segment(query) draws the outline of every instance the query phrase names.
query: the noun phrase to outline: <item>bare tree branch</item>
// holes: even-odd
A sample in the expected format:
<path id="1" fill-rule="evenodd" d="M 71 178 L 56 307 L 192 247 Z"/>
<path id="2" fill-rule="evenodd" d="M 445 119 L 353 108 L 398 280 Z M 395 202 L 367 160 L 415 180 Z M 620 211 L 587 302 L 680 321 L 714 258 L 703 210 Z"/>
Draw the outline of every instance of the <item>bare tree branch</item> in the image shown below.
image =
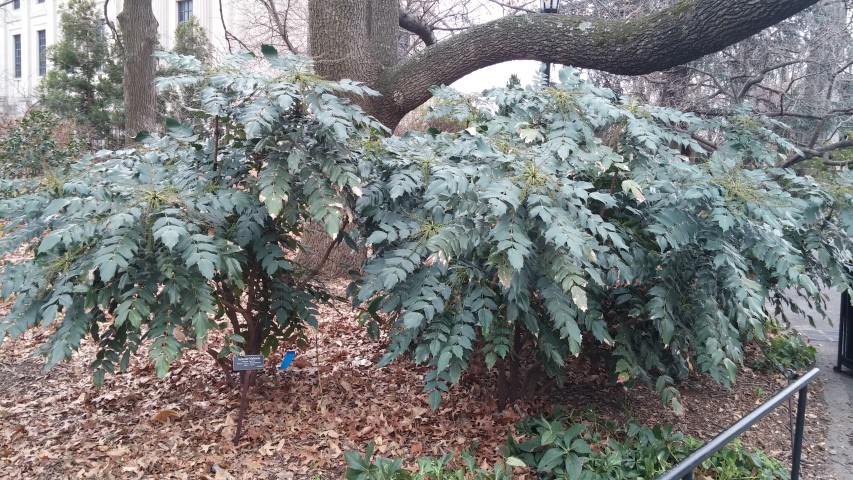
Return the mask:
<path id="1" fill-rule="evenodd" d="M 289 13 L 289 7 L 283 13 L 284 19 L 279 13 L 273 0 L 257 0 L 267 11 L 270 19 L 273 23 L 277 35 L 284 41 L 289 51 L 295 54 L 299 53 L 298 51 L 290 39 L 287 27 L 287 17 Z"/>
<path id="2" fill-rule="evenodd" d="M 504 2 L 497 0 L 489 0 L 490 2 L 495 4 L 503 8 L 517 12 L 530 13 L 534 13 L 538 11 L 538 10 L 514 5 Z"/>
<path id="3" fill-rule="evenodd" d="M 228 48 L 229 53 L 233 53 L 231 42 L 232 39 L 238 42 L 244 50 L 250 50 L 240 39 L 235 36 L 228 30 L 226 26 L 224 13 L 223 9 L 222 0 L 219 0 L 219 6 L 220 18 Z"/>
<path id="4" fill-rule="evenodd" d="M 105 24 L 109 27 L 112 32 L 114 40 L 119 50 L 123 49 L 120 39 L 120 37 L 115 27 L 114 22 L 111 21 L 108 16 L 108 10 L 109 0 L 105 0 L 103 10 Z"/>
<path id="5" fill-rule="evenodd" d="M 772 65 L 764 68 L 745 82 L 740 91 L 735 97 L 735 101 L 741 101 L 752 87 L 760 83 L 766 76 L 766 75 L 772 71 L 802 62 L 801 60 L 792 60 Z"/>
<path id="6" fill-rule="evenodd" d="M 814 158 L 821 157 L 825 154 L 840 149 L 853 147 L 853 140 L 844 140 L 823 146 L 819 148 L 801 148 L 802 154 L 791 154 L 781 166 L 784 168 L 788 168 L 798 163 Z M 831 161 L 824 161 L 829 165 Z M 849 164 L 846 161 L 842 164 Z M 841 163 L 836 163 L 836 165 L 841 165 Z"/>
<path id="7" fill-rule="evenodd" d="M 399 13 L 399 26 L 408 31 L 415 34 L 423 41 L 426 46 L 430 46 L 436 43 L 436 39 L 432 28 L 405 12 L 401 9 Z"/>

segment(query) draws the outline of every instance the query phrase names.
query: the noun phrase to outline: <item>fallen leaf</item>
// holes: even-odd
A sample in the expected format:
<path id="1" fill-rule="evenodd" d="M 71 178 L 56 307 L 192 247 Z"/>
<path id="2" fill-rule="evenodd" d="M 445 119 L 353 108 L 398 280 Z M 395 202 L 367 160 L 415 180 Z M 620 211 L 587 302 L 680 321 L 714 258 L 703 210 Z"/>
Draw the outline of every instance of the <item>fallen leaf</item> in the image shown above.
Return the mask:
<path id="1" fill-rule="evenodd" d="M 247 429 L 244 435 L 247 439 L 254 441 L 259 439 L 263 437 L 263 429 L 258 426 L 254 426 Z"/>
<path id="2" fill-rule="evenodd" d="M 297 357 L 292 361 L 291 366 L 299 368 L 306 368 L 310 366 L 311 365 L 310 361 L 305 358 L 301 357 Z"/>
<path id="3" fill-rule="evenodd" d="M 343 453 L 341 448 L 340 447 L 336 442 L 330 441 L 329 443 L 330 449 L 332 452 L 331 454 L 332 458 L 336 458 L 340 457 Z"/>
<path id="4" fill-rule="evenodd" d="M 185 342 L 187 338 L 186 334 L 184 332 L 183 328 L 180 326 L 175 326 L 172 332 L 173 337 L 180 342 Z"/>
<path id="5" fill-rule="evenodd" d="M 175 418 L 180 418 L 180 414 L 177 411 L 169 409 L 165 409 L 160 411 L 152 417 L 152 421 L 162 422 L 166 422 L 170 420 L 168 419 Z"/>
<path id="6" fill-rule="evenodd" d="M 348 382 L 344 380 L 340 380 L 339 382 L 340 384 L 348 394 L 352 394 L 352 385 Z"/>
<path id="7" fill-rule="evenodd" d="M 213 464 L 212 469 L 215 473 L 214 480 L 234 480 L 234 476 L 229 473 L 228 471 L 216 464 Z"/>
<path id="8" fill-rule="evenodd" d="M 106 452 L 107 455 L 113 457 L 120 457 L 130 452 L 128 448 L 124 446 L 120 446 L 119 448 L 113 449 Z"/>

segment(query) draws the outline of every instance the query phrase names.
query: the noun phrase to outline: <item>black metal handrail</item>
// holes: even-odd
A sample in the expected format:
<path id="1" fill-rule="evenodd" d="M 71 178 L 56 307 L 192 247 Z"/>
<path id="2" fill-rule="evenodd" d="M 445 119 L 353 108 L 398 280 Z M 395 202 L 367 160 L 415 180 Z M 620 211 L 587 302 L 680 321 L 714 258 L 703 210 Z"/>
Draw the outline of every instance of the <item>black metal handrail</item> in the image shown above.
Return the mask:
<path id="1" fill-rule="evenodd" d="M 787 387 L 701 447 L 670 470 L 659 477 L 658 480 L 676 480 L 680 479 L 693 480 L 693 470 L 704 461 L 712 456 L 790 397 L 799 391 L 796 419 L 796 425 L 792 450 L 792 463 L 791 480 L 798 480 L 799 478 L 808 384 L 813 381 L 820 369 L 814 368 L 791 383 Z"/>

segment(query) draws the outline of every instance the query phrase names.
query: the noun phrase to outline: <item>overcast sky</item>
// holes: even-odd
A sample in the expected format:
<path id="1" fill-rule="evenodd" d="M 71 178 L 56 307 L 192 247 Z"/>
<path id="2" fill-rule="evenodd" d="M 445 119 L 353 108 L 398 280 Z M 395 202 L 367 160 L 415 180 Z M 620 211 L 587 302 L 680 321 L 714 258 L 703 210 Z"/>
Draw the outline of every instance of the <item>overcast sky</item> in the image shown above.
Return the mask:
<path id="1" fill-rule="evenodd" d="M 532 82 L 533 78 L 537 71 L 541 66 L 541 62 L 524 60 L 520 61 L 505 62 L 485 68 L 472 73 L 453 83 L 451 86 L 460 91 L 467 93 L 480 93 L 483 89 L 506 86 L 508 79 L 513 73 L 517 75 L 521 82 L 521 86 L 527 86 Z M 553 69 L 552 75 L 556 74 L 556 69 Z"/>
<path id="2" fill-rule="evenodd" d="M 532 83 L 533 77 L 541 66 L 539 61 L 519 61 L 505 62 L 482 69 L 470 74 L 455 82 L 451 86 L 460 91 L 467 93 L 480 93 L 483 89 L 506 86 L 508 79 L 513 73 L 517 75 L 523 87 Z M 499 18 L 504 14 L 502 7 L 491 2 L 482 2 L 476 13 L 477 23 L 481 23 Z M 553 68 L 552 75 L 557 71 Z"/>

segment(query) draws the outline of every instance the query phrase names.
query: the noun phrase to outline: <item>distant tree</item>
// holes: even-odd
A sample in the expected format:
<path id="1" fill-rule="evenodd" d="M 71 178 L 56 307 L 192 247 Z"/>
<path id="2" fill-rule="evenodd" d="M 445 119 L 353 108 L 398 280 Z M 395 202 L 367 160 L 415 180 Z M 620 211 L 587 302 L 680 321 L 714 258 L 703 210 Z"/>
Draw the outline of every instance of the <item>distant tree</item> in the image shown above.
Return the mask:
<path id="1" fill-rule="evenodd" d="M 172 53 L 196 58 L 205 68 L 213 61 L 213 47 L 209 40 L 207 32 L 199 23 L 195 17 L 191 17 L 188 21 L 180 23 L 175 30 Z M 184 85 L 159 92 L 158 97 L 159 111 L 161 116 L 170 117 L 183 122 L 195 120 L 188 109 L 198 109 L 200 105 L 197 99 L 198 89 L 193 85 Z M 189 73 L 186 69 L 169 64 L 165 64 L 158 71 L 158 77 L 170 77 Z"/>
<path id="2" fill-rule="evenodd" d="M 213 48 L 209 40 L 207 31 L 201 26 L 196 17 L 193 16 L 187 21 L 179 23 L 174 32 L 175 43 L 172 52 L 182 55 L 191 55 L 198 59 L 203 65 L 210 64 L 213 58 Z"/>
<path id="3" fill-rule="evenodd" d="M 86 130 L 86 136 L 90 138 L 109 139 L 111 128 L 123 123 L 123 113 L 121 69 L 112 45 L 105 32 L 94 0 L 70 0 L 67 5 L 61 7 L 60 20 L 61 37 L 48 51 L 51 67 L 37 89 L 39 100 L 45 110 L 66 119 L 71 119 Z"/>

